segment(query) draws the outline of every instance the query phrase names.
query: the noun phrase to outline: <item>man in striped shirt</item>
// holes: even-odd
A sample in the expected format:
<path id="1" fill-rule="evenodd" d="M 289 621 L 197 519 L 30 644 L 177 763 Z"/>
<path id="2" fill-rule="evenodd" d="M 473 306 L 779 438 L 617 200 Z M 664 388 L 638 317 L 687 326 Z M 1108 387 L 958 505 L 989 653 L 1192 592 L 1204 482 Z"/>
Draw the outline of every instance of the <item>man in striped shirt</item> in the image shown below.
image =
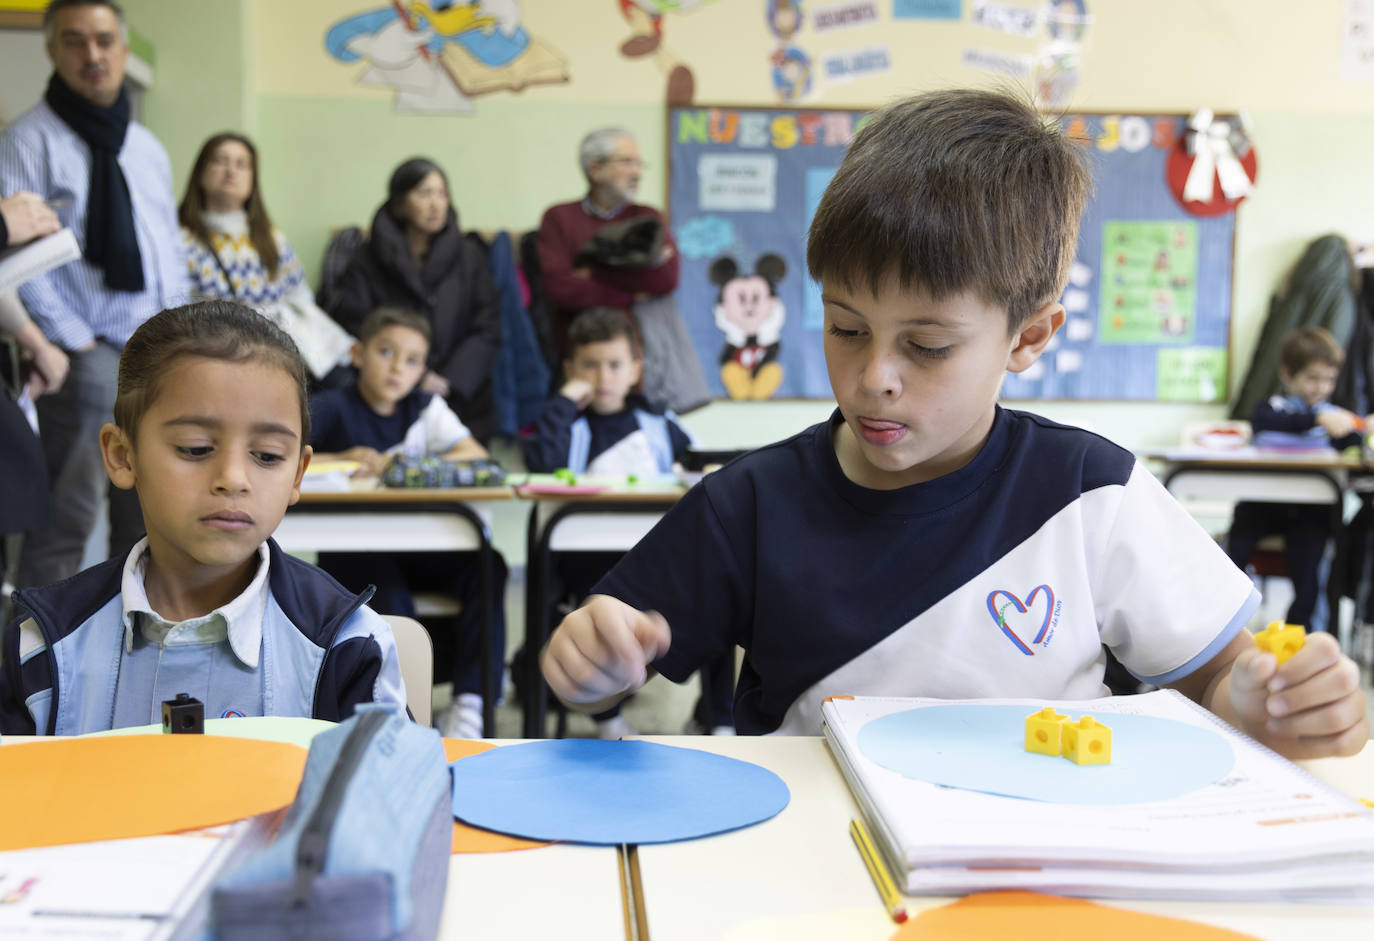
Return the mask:
<path id="1" fill-rule="evenodd" d="M 189 300 L 186 266 L 180 246 L 168 154 L 149 131 L 129 118 L 129 98 L 123 83 L 128 44 L 123 12 L 116 3 L 97 0 L 52 0 L 44 15 L 47 51 L 55 69 L 44 98 L 0 134 L 0 195 L 28 189 L 44 197 L 81 244 L 83 258 L 25 283 L 19 297 L 47 338 L 68 352 L 72 362 L 68 379 L 59 392 L 40 398 L 36 406 L 53 499 L 51 529 L 28 537 L 17 578 L 21 587 L 59 580 L 77 572 L 107 484 L 98 446 L 99 426 L 111 419 L 120 350 L 135 328 L 157 311 Z M 144 529 L 133 491 L 110 490 L 111 554 L 127 553 Z"/>

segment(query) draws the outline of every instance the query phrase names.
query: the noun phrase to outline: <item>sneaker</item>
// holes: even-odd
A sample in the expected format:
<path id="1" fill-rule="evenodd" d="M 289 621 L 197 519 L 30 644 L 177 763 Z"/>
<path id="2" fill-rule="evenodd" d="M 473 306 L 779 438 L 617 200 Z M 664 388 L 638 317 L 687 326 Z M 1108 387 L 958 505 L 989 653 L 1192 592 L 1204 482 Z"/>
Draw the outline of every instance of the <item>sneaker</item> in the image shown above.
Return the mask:
<path id="1" fill-rule="evenodd" d="M 714 736 L 734 736 L 737 734 L 734 725 L 717 725 L 712 727 L 710 734 Z"/>
<path id="2" fill-rule="evenodd" d="M 734 726 L 729 724 L 716 725 L 709 728 L 705 727 L 696 717 L 691 717 L 684 726 L 684 734 L 697 735 L 735 736 L 737 734 Z"/>
<path id="3" fill-rule="evenodd" d="M 435 721 L 435 726 L 444 738 L 467 739 L 481 739 L 483 729 L 482 696 L 472 693 L 463 693 L 458 696 L 456 701 L 440 712 Z"/>
<path id="4" fill-rule="evenodd" d="M 639 734 L 637 730 L 621 715 L 618 714 L 610 718 L 598 721 L 596 725 L 597 738 L 604 740 L 614 740 L 633 737 Z"/>

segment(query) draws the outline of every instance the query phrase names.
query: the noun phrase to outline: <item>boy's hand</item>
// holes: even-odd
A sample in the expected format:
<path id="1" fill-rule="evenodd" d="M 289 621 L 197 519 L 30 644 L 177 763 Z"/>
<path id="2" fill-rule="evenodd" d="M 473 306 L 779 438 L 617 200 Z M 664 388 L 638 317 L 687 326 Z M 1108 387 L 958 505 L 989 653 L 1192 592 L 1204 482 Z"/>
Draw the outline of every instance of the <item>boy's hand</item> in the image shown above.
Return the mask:
<path id="1" fill-rule="evenodd" d="M 1230 701 L 1244 731 L 1288 757 L 1296 759 L 1358 754 L 1370 737 L 1365 697 L 1359 686 L 1359 667 L 1341 653 L 1335 638 L 1328 633 L 1314 632 L 1308 635 L 1304 646 L 1280 667 L 1274 656 L 1257 648 L 1244 651 L 1234 662 L 1230 673 Z"/>
<path id="2" fill-rule="evenodd" d="M 428 371 L 420 381 L 420 390 L 425 393 L 447 398 L 450 392 L 450 383 L 442 376 L 432 371 Z"/>
<path id="3" fill-rule="evenodd" d="M 342 459 L 358 462 L 359 466 L 352 476 L 356 477 L 380 476 L 390 461 L 390 455 L 379 452 L 372 448 L 363 446 L 356 446 L 342 453 Z"/>
<path id="4" fill-rule="evenodd" d="M 591 383 L 581 379 L 570 379 L 560 390 L 560 394 L 573 402 L 579 411 L 585 408 L 592 400 L 595 390 Z"/>
<path id="5" fill-rule="evenodd" d="M 541 666 L 544 677 L 557 696 L 570 706 L 595 705 L 593 713 L 609 706 L 604 700 L 615 701 L 643 685 L 649 679 L 647 665 L 667 651 L 671 641 L 671 632 L 665 619 L 656 612 L 642 612 L 610 596 L 592 595 L 582 607 L 568 615 L 558 627 L 541 656 Z"/>
<path id="6" fill-rule="evenodd" d="M 1318 413 L 1315 420 L 1332 438 L 1342 438 L 1356 431 L 1359 421 L 1358 417 L 1352 413 L 1343 409 L 1331 409 Z"/>

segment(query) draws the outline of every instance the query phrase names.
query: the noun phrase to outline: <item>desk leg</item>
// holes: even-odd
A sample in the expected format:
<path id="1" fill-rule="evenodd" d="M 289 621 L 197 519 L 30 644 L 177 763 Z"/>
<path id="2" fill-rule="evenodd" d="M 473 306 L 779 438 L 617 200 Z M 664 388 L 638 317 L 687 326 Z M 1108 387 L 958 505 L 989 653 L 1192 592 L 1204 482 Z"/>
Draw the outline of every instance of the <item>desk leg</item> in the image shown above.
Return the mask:
<path id="1" fill-rule="evenodd" d="M 523 737 L 532 739 L 546 737 L 542 675 L 539 666 L 539 657 L 544 641 L 543 607 L 545 603 L 544 572 L 544 555 L 540 552 L 539 525 L 540 508 L 537 501 L 530 511 L 527 536 L 525 652 L 522 707 L 523 721 Z"/>

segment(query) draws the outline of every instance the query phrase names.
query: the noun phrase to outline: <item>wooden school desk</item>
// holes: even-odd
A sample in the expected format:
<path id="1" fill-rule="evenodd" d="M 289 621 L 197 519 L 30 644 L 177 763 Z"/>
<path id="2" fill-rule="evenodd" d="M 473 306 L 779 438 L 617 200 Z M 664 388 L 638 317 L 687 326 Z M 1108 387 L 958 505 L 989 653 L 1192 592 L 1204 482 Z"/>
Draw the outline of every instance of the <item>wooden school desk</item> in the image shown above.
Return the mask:
<path id="1" fill-rule="evenodd" d="M 697 748 L 760 764 L 780 775 L 791 790 L 790 805 L 776 817 L 756 826 L 696 841 L 639 847 L 639 858 L 651 941 L 701 941 L 705 939 L 813 941 L 887 941 L 897 928 L 886 913 L 850 837 L 847 826 L 859 810 L 823 739 L 816 737 L 757 737 L 661 736 L 644 740 Z M 453 856 L 451 863 L 448 896 L 440 937 L 558 938 L 615 941 L 625 937 L 615 850 L 607 848 L 557 846 L 511 853 Z M 1214 924 L 1275 941 L 1368 941 L 1374 907 L 1299 904 L 1101 901 L 1105 904 Z M 1352 796 L 1374 798 L 1374 745 L 1357 757 L 1301 763 L 1319 777 Z M 948 898 L 905 897 L 910 916 L 948 902 Z"/>
<path id="2" fill-rule="evenodd" d="M 513 499 L 511 487 L 438 488 L 373 488 L 334 492 L 303 492 L 298 503 L 289 509 L 273 536 L 287 553 L 310 551 L 401 552 L 477 551 L 480 565 L 480 646 L 484 735 L 495 731 L 494 711 L 500 688 L 493 689 L 493 677 L 485 665 L 492 661 L 492 611 L 502 600 L 493 597 L 491 518 L 489 502 Z"/>
<path id="3" fill-rule="evenodd" d="M 527 533 L 525 656 L 526 674 L 523 683 L 523 734 L 529 738 L 545 737 L 546 696 L 537 656 L 546 639 L 546 617 L 553 553 L 567 551 L 626 551 L 634 546 L 687 490 L 684 486 L 656 482 L 606 489 L 596 493 L 556 493 L 538 492 L 516 486 L 517 496 L 532 501 Z"/>
<path id="4" fill-rule="evenodd" d="M 1331 449 L 1307 451 L 1273 451 L 1248 448 L 1230 449 L 1175 448 L 1143 449 L 1137 456 L 1162 464 L 1161 480 L 1168 491 L 1185 504 L 1196 501 L 1231 503 L 1241 501 L 1326 505 L 1331 507 L 1331 537 L 1338 537 L 1343 521 L 1343 505 L 1350 473 L 1371 467 L 1363 458 L 1348 458 Z M 1339 623 L 1339 585 L 1328 579 L 1328 629 L 1341 640 L 1342 647 L 1350 652 L 1352 630 Z"/>

